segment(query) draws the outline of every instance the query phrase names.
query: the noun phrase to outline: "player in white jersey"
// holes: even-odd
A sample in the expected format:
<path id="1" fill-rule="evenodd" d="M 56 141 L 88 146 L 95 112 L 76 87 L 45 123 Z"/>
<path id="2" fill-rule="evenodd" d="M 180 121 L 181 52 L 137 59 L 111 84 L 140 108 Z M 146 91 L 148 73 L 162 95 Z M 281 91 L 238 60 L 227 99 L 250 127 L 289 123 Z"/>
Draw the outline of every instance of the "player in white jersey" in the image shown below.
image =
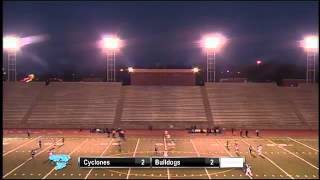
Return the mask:
<path id="1" fill-rule="evenodd" d="M 252 176 L 251 166 L 247 164 L 246 163 L 247 168 L 246 166 L 246 171 L 245 175 L 249 177 L 251 180 L 252 178 L 253 174 Z"/>
<path id="2" fill-rule="evenodd" d="M 236 153 L 239 153 L 239 145 L 236 141 L 235 143 L 235 149 Z"/>
<path id="3" fill-rule="evenodd" d="M 262 156 L 262 145 L 261 144 L 257 146 L 257 151 L 259 156 Z"/>
<path id="4" fill-rule="evenodd" d="M 164 157 L 168 157 L 168 151 L 166 149 L 164 152 Z"/>

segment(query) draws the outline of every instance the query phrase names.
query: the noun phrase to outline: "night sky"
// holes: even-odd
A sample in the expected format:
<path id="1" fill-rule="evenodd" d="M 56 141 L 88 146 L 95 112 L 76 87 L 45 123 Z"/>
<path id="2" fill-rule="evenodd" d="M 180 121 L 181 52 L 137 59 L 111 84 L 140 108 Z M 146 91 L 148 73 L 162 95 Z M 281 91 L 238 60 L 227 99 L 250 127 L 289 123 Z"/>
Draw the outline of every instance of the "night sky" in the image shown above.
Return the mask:
<path id="1" fill-rule="evenodd" d="M 265 62 L 289 63 L 304 66 L 306 55 L 298 45 L 298 41 L 302 39 L 304 35 L 318 34 L 319 6 L 318 1 L 248 2 L 237 1 L 217 2 L 129 2 L 80 2 L 34 2 L 27 1 L 23 2 L 4 2 L 3 28 L 4 34 L 14 34 L 23 37 L 37 35 L 46 35 L 50 38 L 45 41 L 23 47 L 18 57 L 18 71 L 28 73 L 43 73 L 48 72 L 61 73 L 67 69 L 79 73 L 101 71 L 105 64 L 103 54 L 96 44 L 103 34 L 110 33 L 116 34 L 125 41 L 126 45 L 116 57 L 119 64 L 136 67 L 191 67 L 205 62 L 205 56 L 196 44 L 204 34 L 212 32 L 222 32 L 229 40 L 225 48 L 217 56 L 218 66 L 225 68 L 254 64 L 258 57 Z"/>

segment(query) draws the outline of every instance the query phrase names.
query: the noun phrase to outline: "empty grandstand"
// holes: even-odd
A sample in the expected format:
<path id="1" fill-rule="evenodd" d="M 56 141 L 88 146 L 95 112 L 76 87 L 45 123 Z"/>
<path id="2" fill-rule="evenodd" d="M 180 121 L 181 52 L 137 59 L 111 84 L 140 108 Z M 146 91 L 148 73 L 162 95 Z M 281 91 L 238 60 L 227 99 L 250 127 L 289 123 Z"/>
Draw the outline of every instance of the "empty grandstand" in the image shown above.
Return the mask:
<path id="1" fill-rule="evenodd" d="M 196 125 L 200 127 L 216 126 L 228 128 L 265 129 L 314 129 L 318 127 L 318 85 L 300 85 L 296 87 L 280 87 L 273 83 L 207 83 L 204 87 L 198 86 L 123 86 L 119 83 L 91 82 L 54 82 L 47 86 L 42 82 L 23 83 L 19 82 L 9 82 L 4 84 L 3 116 L 5 128 L 18 128 L 22 127 L 37 128 L 82 128 L 105 127 L 124 127 L 132 129 L 145 129 L 152 125 L 154 129 L 171 127 L 179 129 Z"/>

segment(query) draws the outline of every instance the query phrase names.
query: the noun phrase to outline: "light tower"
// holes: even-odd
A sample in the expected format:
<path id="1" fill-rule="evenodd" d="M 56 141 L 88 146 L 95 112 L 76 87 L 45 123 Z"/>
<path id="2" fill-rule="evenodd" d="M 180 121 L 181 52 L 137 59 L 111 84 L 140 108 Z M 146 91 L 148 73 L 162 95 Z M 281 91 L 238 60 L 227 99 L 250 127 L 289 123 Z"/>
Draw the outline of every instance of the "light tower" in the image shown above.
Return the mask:
<path id="1" fill-rule="evenodd" d="M 216 80 L 216 70 L 215 66 L 216 62 L 216 52 L 220 49 L 222 48 L 226 41 L 226 40 L 223 35 L 217 34 L 211 34 L 213 35 L 208 35 L 203 38 L 201 43 L 203 48 L 205 49 L 207 57 L 207 82 L 215 82 Z"/>
<path id="2" fill-rule="evenodd" d="M 16 65 L 16 61 L 17 53 L 19 50 L 21 46 L 21 40 L 19 37 L 13 36 L 5 36 L 3 39 L 3 49 L 6 53 L 7 51 L 7 81 L 15 81 L 17 80 Z"/>
<path id="3" fill-rule="evenodd" d="M 104 52 L 105 50 L 106 58 L 106 81 L 111 82 L 117 81 L 116 80 L 116 65 L 115 61 L 116 51 L 118 51 L 120 47 L 120 40 L 118 37 L 114 36 L 107 36 L 102 38 L 102 45 Z"/>
<path id="4" fill-rule="evenodd" d="M 318 36 L 306 36 L 302 42 L 302 46 L 306 52 L 307 54 L 307 58 L 306 77 L 306 83 L 315 83 L 315 77 L 316 71 L 315 67 L 316 59 L 316 54 L 318 51 L 319 45 L 319 41 Z"/>

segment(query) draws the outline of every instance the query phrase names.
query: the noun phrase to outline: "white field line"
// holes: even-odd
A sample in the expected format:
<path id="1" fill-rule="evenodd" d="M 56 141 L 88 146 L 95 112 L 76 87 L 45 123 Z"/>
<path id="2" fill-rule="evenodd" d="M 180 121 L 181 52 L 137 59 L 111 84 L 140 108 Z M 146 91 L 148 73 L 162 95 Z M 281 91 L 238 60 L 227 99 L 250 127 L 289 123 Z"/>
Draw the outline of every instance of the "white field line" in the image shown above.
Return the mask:
<path id="1" fill-rule="evenodd" d="M 227 155 L 228 153 L 230 157 L 235 157 L 230 153 L 231 152 L 227 150 L 225 146 L 221 143 L 219 139 L 216 139 L 218 143 L 222 146 L 227 153 Z"/>
<path id="2" fill-rule="evenodd" d="M 87 139 L 84 141 L 79 145 L 72 150 L 68 155 L 70 156 L 71 155 L 77 150 L 85 143 L 89 140 Z M 54 170 L 56 168 L 52 168 L 50 172 L 45 175 L 42 179 L 46 179 Z"/>
<path id="3" fill-rule="evenodd" d="M 309 162 L 299 156 L 298 156 L 290 151 L 280 146 L 276 146 L 279 148 L 286 151 L 287 152 L 299 159 L 303 161 L 311 166 L 316 169 L 318 170 L 320 169 Z M 267 139 L 268 141 L 274 144 L 277 144 L 275 143 L 269 139 Z"/>
<path id="4" fill-rule="evenodd" d="M 193 147 L 196 152 L 198 157 L 200 157 L 200 154 L 198 150 L 192 140 L 191 138 L 190 141 Z M 211 177 L 207 170 L 207 168 L 204 168 L 206 173 L 208 177 L 208 179 L 211 179 Z"/>
<path id="5" fill-rule="evenodd" d="M 164 151 L 167 151 L 167 146 L 165 136 L 163 140 L 164 142 Z M 170 172 L 168 167 L 167 170 L 167 179 L 170 179 Z"/>
<path id="6" fill-rule="evenodd" d="M 22 147 L 40 138 L 42 136 L 39 136 L 35 138 L 26 142 L 11 150 L 3 154 L 3 157 L 12 152 L 20 148 L 21 147 Z"/>
<path id="7" fill-rule="evenodd" d="M 9 175 L 13 172 L 18 169 L 29 161 L 33 159 L 31 157 L 24 162 L 9 172 L 3 176 L 3 178 L 7 177 Z M 38 153 L 36 153 L 34 157 L 35 157 L 44 152 L 52 146 L 55 144 L 53 144 L 49 146 Z M 63 139 L 59 139 L 57 142 L 62 140 Z"/>
<path id="8" fill-rule="evenodd" d="M 104 150 L 99 156 L 100 157 L 108 150 L 112 143 L 113 139 L 111 139 L 111 140 Z M 84 179 L 87 179 L 92 171 L 94 169 L 92 168 L 91 167 L 90 171 L 89 171 Z"/>
<path id="9" fill-rule="evenodd" d="M 219 139 L 217 139 L 217 141 L 224 149 L 227 153 L 227 155 L 228 153 L 230 157 L 234 157 L 226 147 L 221 143 Z M 250 179 L 254 179 L 250 176 L 249 177 Z"/>
<path id="10" fill-rule="evenodd" d="M 265 158 L 275 166 L 289 177 L 292 179 L 294 179 L 293 176 L 292 176 L 284 170 L 282 168 L 269 158 L 267 156 L 263 155 L 264 159 Z M 249 147 L 250 145 L 250 144 L 244 140 L 242 138 L 241 141 L 248 145 Z"/>
<path id="11" fill-rule="evenodd" d="M 288 139 L 289 139 L 304 146 L 309 148 L 317 152 L 318 152 L 318 150 L 307 145 L 292 138 L 288 137 Z"/>
<path id="12" fill-rule="evenodd" d="M 133 157 L 135 157 L 138 147 L 140 140 L 140 138 L 138 138 L 135 148 L 133 155 Z M 129 179 L 130 174 L 131 170 L 131 168 L 129 168 L 128 171 L 126 179 Z"/>

